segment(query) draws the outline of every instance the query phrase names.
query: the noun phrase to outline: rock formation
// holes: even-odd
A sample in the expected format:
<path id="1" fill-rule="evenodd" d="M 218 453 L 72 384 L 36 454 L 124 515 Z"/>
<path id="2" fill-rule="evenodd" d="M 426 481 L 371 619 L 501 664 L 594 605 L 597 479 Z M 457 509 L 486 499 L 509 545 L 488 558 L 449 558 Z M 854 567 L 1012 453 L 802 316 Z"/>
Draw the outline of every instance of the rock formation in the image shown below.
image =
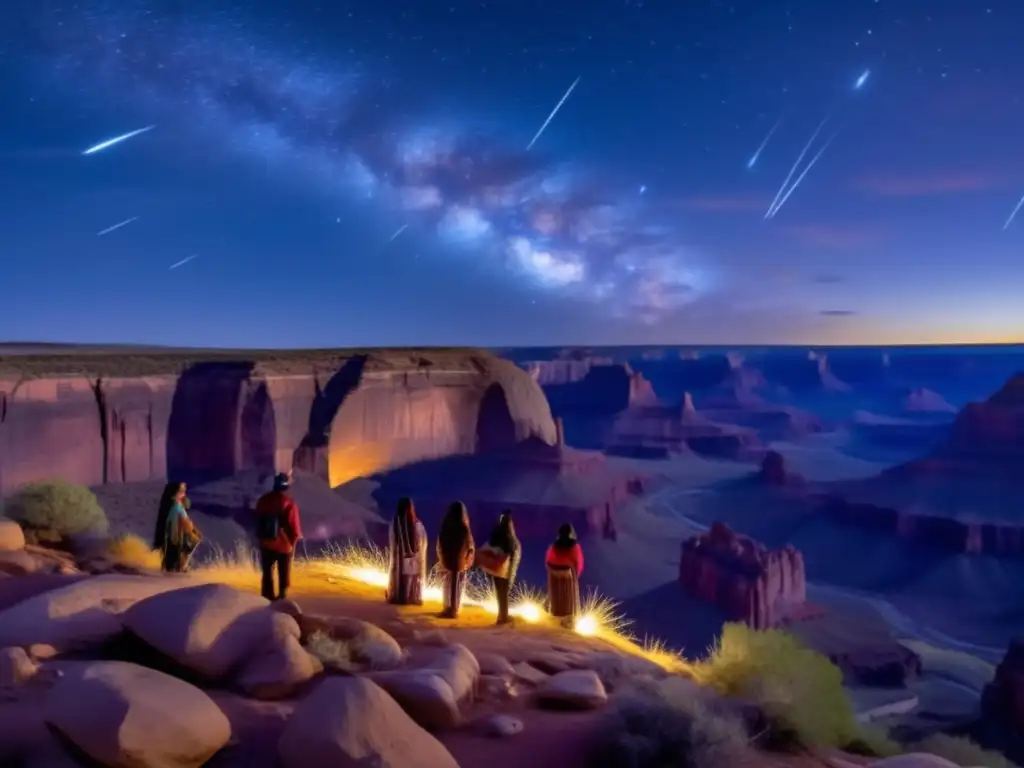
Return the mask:
<path id="1" fill-rule="evenodd" d="M 756 629 L 770 628 L 780 623 L 796 608 L 802 606 L 806 598 L 806 585 L 803 555 L 791 546 L 778 550 L 771 550 L 749 538 L 735 533 L 722 523 L 714 523 L 708 532 L 689 538 L 682 543 L 679 582 L 688 593 L 719 608 L 728 620 L 741 621 Z"/>
<path id="2" fill-rule="evenodd" d="M 984 688 L 982 699 L 982 715 L 1019 733 L 1024 733 L 1024 638 L 1018 638 L 1011 643 L 1004 657 L 998 666 L 993 681 Z"/>
<path id="3" fill-rule="evenodd" d="M 427 459 L 451 455 L 504 450 L 532 437 L 553 445 L 556 432 L 544 394 L 530 375 L 508 362 L 473 350 L 401 350 L 364 353 L 293 352 L 246 356 L 240 353 L 60 354 L 0 358 L 0 494 L 26 483 L 55 475 L 87 485 L 162 479 L 171 476 L 192 480 L 213 479 L 249 469 L 271 472 L 296 465 L 327 478 L 333 487 L 352 478 Z"/>

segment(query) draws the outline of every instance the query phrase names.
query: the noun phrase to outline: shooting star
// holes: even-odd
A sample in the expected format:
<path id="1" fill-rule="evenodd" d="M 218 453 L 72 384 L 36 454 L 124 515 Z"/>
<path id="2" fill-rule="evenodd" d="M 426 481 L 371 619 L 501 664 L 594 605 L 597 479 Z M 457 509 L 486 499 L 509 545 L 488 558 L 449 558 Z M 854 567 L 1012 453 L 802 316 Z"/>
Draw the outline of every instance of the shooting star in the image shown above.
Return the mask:
<path id="1" fill-rule="evenodd" d="M 828 147 L 840 132 L 841 128 L 835 131 L 826 141 L 819 150 L 813 157 L 785 194 L 775 206 L 771 214 L 770 218 L 774 218 L 782 207 L 818 161 Z"/>
<path id="2" fill-rule="evenodd" d="M 107 140 L 97 144 L 83 151 L 81 155 L 90 155 L 101 151 L 134 137 L 147 132 L 155 128 L 154 124 Z"/>
<path id="3" fill-rule="evenodd" d="M 782 122 L 781 116 L 768 132 L 759 146 L 747 164 L 747 169 L 752 169 L 756 164 L 760 156 L 766 147 L 772 136 L 781 124 Z"/>
<path id="4" fill-rule="evenodd" d="M 167 269 L 174 270 L 182 266 L 199 257 L 199 254 L 194 254 L 172 265 Z"/>
<path id="5" fill-rule="evenodd" d="M 388 240 L 389 243 L 395 240 L 408 228 L 408 224 L 403 224 Z"/>
<path id="6" fill-rule="evenodd" d="M 859 90 L 865 85 L 869 78 L 871 73 L 869 69 L 865 69 L 855 82 L 853 90 Z"/>
<path id="7" fill-rule="evenodd" d="M 764 217 L 764 221 L 772 218 L 779 201 L 787 191 L 790 181 L 794 175 L 816 138 L 831 116 L 831 112 L 821 122 L 813 133 L 794 163 Z"/>
<path id="8" fill-rule="evenodd" d="M 1022 197 L 1013 210 L 1004 225 L 1003 230 L 1007 230 L 1011 225 L 1015 218 L 1017 214 L 1021 209 L 1024 204 L 1024 197 Z"/>
<path id="9" fill-rule="evenodd" d="M 543 133 L 547 127 L 563 105 L 581 79 L 580 75 L 572 84 L 544 122 L 526 148 L 529 151 Z"/>
<path id="10" fill-rule="evenodd" d="M 139 217 L 137 216 L 128 219 L 102 230 L 97 233 L 97 236 L 102 236 L 119 229 L 139 219 Z"/>

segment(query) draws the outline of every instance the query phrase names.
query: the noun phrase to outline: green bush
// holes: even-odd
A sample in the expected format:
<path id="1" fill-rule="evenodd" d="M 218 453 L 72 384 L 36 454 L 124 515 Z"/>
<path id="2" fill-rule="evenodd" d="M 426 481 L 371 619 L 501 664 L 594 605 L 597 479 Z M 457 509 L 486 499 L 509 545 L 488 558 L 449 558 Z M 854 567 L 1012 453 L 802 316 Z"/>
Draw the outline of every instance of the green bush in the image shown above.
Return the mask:
<path id="1" fill-rule="evenodd" d="M 811 748 L 838 748 L 869 745 L 868 737 L 857 722 L 852 704 L 842 684 L 842 672 L 824 656 L 806 647 L 794 636 L 779 630 L 756 631 L 742 624 L 727 624 L 720 639 L 707 660 L 696 665 L 693 671 L 694 678 L 725 696 L 738 698 L 756 705 L 764 712 L 773 731 L 767 741 L 773 744 L 791 744 Z M 894 744 L 871 737 L 877 749 L 885 753 L 894 752 Z"/>
<path id="2" fill-rule="evenodd" d="M 748 736 L 744 725 L 738 717 L 707 707 L 698 688 L 677 677 L 657 681 L 638 682 L 613 696 L 606 723 L 602 731 L 605 736 L 590 765 L 612 768 L 723 768 L 740 763 L 748 749 Z"/>
<path id="3" fill-rule="evenodd" d="M 81 534 L 105 534 L 109 528 L 108 519 L 96 496 L 86 487 L 58 479 L 26 485 L 5 502 L 5 514 L 23 527 L 27 539 L 40 543 L 61 543 L 70 537 Z"/>
<path id="4" fill-rule="evenodd" d="M 971 768 L 1018 768 L 1000 753 L 985 750 L 976 743 L 967 738 L 961 737 L 955 737 L 943 734 L 935 734 L 908 748 L 908 752 L 923 752 L 941 757 L 959 766 L 971 766 Z"/>

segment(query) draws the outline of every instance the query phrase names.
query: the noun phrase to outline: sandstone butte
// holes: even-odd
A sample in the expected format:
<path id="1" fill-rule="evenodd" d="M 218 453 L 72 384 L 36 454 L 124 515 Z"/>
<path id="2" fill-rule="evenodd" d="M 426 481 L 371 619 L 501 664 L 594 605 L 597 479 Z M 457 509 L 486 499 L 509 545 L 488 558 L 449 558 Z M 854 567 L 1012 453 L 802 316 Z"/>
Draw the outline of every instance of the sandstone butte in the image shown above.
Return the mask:
<path id="1" fill-rule="evenodd" d="M 488 353 L 463 349 L 353 351 L 142 351 L 137 354 L 94 352 L 0 357 L 0 494 L 39 479 L 56 476 L 87 485 L 157 480 L 170 476 L 195 479 L 223 476 L 252 469 L 270 471 L 296 467 L 324 476 L 333 485 L 414 462 L 453 455 L 502 452 L 526 441 L 554 446 L 559 438 L 545 395 L 530 374 Z"/>
<path id="2" fill-rule="evenodd" d="M 720 609 L 727 620 L 742 621 L 759 630 L 776 626 L 791 615 L 792 610 L 803 606 L 806 598 L 806 581 L 803 555 L 791 546 L 772 551 L 762 544 L 734 532 L 722 523 L 714 523 L 708 532 L 688 538 L 682 543 L 679 576 L 680 584 L 689 594 Z"/>

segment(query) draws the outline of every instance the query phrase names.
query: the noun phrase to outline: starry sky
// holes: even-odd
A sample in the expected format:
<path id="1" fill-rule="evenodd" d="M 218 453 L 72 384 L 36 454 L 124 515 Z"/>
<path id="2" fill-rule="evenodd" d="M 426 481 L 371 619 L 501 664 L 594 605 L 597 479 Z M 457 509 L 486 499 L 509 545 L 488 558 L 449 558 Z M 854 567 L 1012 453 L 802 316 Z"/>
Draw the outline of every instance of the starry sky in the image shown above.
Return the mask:
<path id="1" fill-rule="evenodd" d="M 871 344 L 1004 342 L 1024 340 L 1024 214 L 1011 218 L 1024 192 L 1024 5 L 1016 0 L 789 0 L 431 0 L 249 0 L 6 0 L 0 30 L 0 275 L 0 339 L 256 347 L 407 345 L 702 344 Z"/>

